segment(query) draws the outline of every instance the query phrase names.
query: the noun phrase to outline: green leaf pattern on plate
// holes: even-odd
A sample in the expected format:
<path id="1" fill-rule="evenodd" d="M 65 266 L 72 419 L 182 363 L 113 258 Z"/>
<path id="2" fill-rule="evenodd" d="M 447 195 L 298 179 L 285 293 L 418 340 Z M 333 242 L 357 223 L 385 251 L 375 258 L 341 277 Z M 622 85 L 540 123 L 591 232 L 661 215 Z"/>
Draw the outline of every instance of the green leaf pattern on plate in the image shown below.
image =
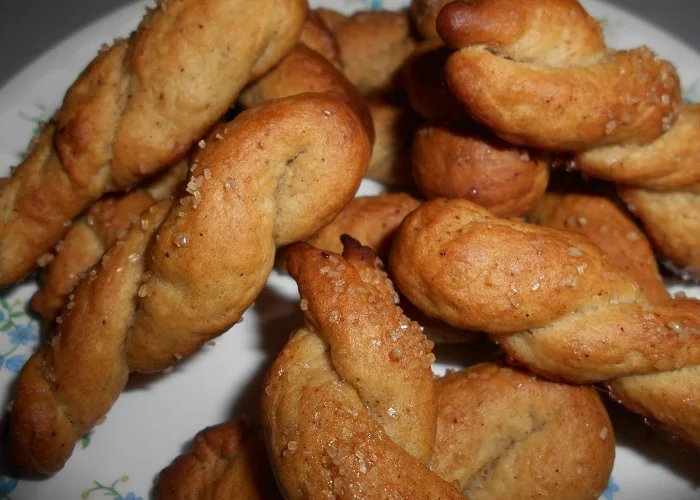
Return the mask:
<path id="1" fill-rule="evenodd" d="M 81 493 L 81 498 L 86 499 L 90 498 L 92 493 L 101 493 L 103 497 L 110 497 L 116 500 L 143 500 L 142 496 L 137 496 L 134 492 L 129 492 L 124 495 L 117 489 L 120 483 L 126 483 L 130 477 L 125 475 L 113 481 L 110 485 L 103 484 L 95 480 L 93 482 L 94 486 L 90 489 L 86 490 Z"/>

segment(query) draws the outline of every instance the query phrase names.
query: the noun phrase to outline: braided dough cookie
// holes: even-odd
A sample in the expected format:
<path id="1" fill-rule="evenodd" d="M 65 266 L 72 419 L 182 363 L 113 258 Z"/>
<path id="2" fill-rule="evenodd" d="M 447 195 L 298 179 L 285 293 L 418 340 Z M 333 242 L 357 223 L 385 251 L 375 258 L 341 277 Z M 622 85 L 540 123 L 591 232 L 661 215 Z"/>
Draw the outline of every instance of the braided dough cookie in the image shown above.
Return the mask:
<path id="1" fill-rule="evenodd" d="M 678 119 L 670 130 L 656 140 L 646 145 L 614 145 L 580 153 L 576 156 L 575 164 L 578 169 L 591 176 L 654 191 L 688 191 L 700 193 L 700 143 L 697 139 L 700 135 L 700 104 L 687 104 L 682 109 Z"/>
<path id="2" fill-rule="evenodd" d="M 376 138 L 368 171 L 367 176 L 384 183 L 395 186 L 410 186 L 414 184 L 411 168 L 411 160 L 410 153 L 413 136 L 417 123 L 416 116 L 404 106 L 397 104 L 385 99 L 369 99 L 368 104 L 374 126 Z"/>
<path id="3" fill-rule="evenodd" d="M 596 20 L 589 16 L 576 0 L 486 0 L 479 2 L 456 1 L 445 6 L 437 17 L 437 30 L 447 46 L 458 49 L 446 62 L 445 75 L 450 89 L 475 119 L 509 142 L 553 151 L 579 151 L 607 145 L 646 144 L 658 138 L 675 123 L 683 101 L 677 73 L 671 64 L 662 60 L 646 47 L 614 52 L 605 46 L 601 28 Z"/>
<path id="4" fill-rule="evenodd" d="M 344 248 L 340 237 L 344 234 L 348 234 L 376 252 L 380 258 L 388 257 L 392 238 L 395 231 L 406 215 L 418 207 L 421 202 L 407 193 L 394 193 L 368 197 L 358 197 L 352 200 L 334 220 L 305 241 L 309 244 L 317 248 L 341 254 Z"/>
<path id="5" fill-rule="evenodd" d="M 549 158 L 508 144 L 487 132 L 473 127 L 449 127 L 428 123 L 417 129 L 412 147 L 412 161 L 414 176 L 420 190 L 429 199 L 442 197 L 467 199 L 486 207 L 495 214 L 504 217 L 517 217 L 528 213 L 536 202 L 544 195 L 549 179 Z"/>
<path id="6" fill-rule="evenodd" d="M 70 455 L 76 441 L 106 414 L 121 392 L 131 371 L 150 372 L 162 370 L 199 349 L 204 343 L 233 326 L 263 288 L 272 267 L 276 247 L 306 238 L 331 221 L 355 194 L 369 161 L 370 141 L 356 114 L 342 100 L 326 95 L 307 93 L 297 96 L 270 101 L 240 114 L 235 120 L 216 129 L 193 164 L 186 195 L 172 205 L 169 200 L 153 206 L 138 225 L 106 253 L 94 276 L 78 285 L 51 342 L 32 357 L 21 372 L 11 419 L 10 438 L 12 458 L 19 466 L 48 474 L 61 468 Z"/>
<path id="7" fill-rule="evenodd" d="M 403 66 L 403 83 L 408 99 L 413 110 L 424 118 L 431 121 L 464 123 L 473 121 L 464 109 L 462 105 L 449 90 L 443 76 L 443 68 L 452 51 L 440 41 L 426 41 L 419 45 Z"/>
<path id="8" fill-rule="evenodd" d="M 700 410 L 698 399 L 690 396 L 700 383 L 697 375 L 700 362 L 700 302 L 696 300 L 674 300 L 652 306 L 631 277 L 622 271 L 589 239 L 580 235 L 495 217 L 486 210 L 465 200 L 435 200 L 423 204 L 406 218 L 395 235 L 390 258 L 390 266 L 398 287 L 412 303 L 429 315 L 461 328 L 486 331 L 501 345 L 512 360 L 546 376 L 578 383 L 610 381 L 616 389 L 634 380 L 635 391 L 620 397 L 631 410 L 640 412 L 666 426 L 672 433 L 700 446 Z"/>
<path id="9" fill-rule="evenodd" d="M 128 40 L 119 40 L 98 55 L 69 89 L 54 120 L 46 126 L 30 153 L 9 179 L 0 185 L 0 205 L 3 215 L 0 225 L 0 287 L 5 287 L 23 278 L 33 267 L 39 257 L 52 249 L 66 232 L 67 224 L 90 204 L 107 192 L 127 190 L 182 158 L 228 108 L 246 83 L 264 73 L 281 59 L 297 42 L 308 8 L 305 0 L 167 0 L 146 14 L 137 31 Z"/>
<path id="10" fill-rule="evenodd" d="M 65 299 L 84 276 L 102 257 L 107 249 L 123 236 L 132 223 L 139 220 L 139 215 L 155 203 L 171 196 L 184 179 L 187 168 L 187 161 L 181 161 L 147 186 L 132 191 L 120 197 L 109 197 L 94 204 L 85 215 L 74 222 L 65 237 L 57 246 L 55 256 L 41 274 L 41 287 L 34 296 L 31 303 L 34 310 L 43 316 L 47 325 L 51 324 L 60 310 L 65 304 Z"/>
<path id="11" fill-rule="evenodd" d="M 347 77 L 359 90 L 364 95 L 386 94 L 397 87 L 397 77 L 404 62 L 411 54 L 415 48 L 416 42 L 412 37 L 410 20 L 407 12 L 376 11 L 358 12 L 348 17 L 342 17 L 336 13 L 329 15 L 327 10 L 322 15 L 327 24 L 333 31 L 340 47 L 344 70 Z"/>
<path id="12" fill-rule="evenodd" d="M 249 108 L 269 100 L 291 96 L 307 92 L 323 93 L 342 100 L 351 108 L 362 122 L 369 137 L 374 141 L 374 128 L 371 116 L 366 103 L 358 91 L 342 73 L 321 54 L 304 45 L 299 44 L 285 57 L 281 63 L 261 79 L 249 87 L 241 94 L 240 101 L 243 106 Z"/>
<path id="13" fill-rule="evenodd" d="M 457 482 L 464 496 L 473 500 L 547 498 L 581 500 L 597 499 L 606 487 L 614 463 L 615 443 L 611 422 L 597 393 L 590 387 L 571 386 L 542 380 L 529 373 L 507 367 L 500 363 L 482 363 L 438 379 L 438 421 L 433 470 L 450 483 Z"/>
<path id="14" fill-rule="evenodd" d="M 285 498 L 415 498 L 456 499 L 462 496 L 426 466 L 432 454 L 436 427 L 436 394 L 431 365 L 434 360 L 429 343 L 417 325 L 404 316 L 395 304 L 395 292 L 374 252 L 346 237 L 344 257 L 299 243 L 289 251 L 288 268 L 298 283 L 306 323 L 294 333 L 268 372 L 263 386 L 262 415 L 266 441 L 275 474 Z"/>
<path id="15" fill-rule="evenodd" d="M 160 474 L 155 489 L 155 499 L 165 499 L 229 500 L 233 498 L 251 500 L 266 500 L 280 497 L 275 486 L 263 439 L 253 428 L 242 422 L 229 422 L 206 428 L 195 436 L 192 450 L 180 456 Z"/>
<path id="16" fill-rule="evenodd" d="M 342 70 L 343 64 L 340 48 L 333 32 L 317 11 L 310 11 L 301 35 L 300 42 L 323 56 L 336 67 Z"/>
<path id="17" fill-rule="evenodd" d="M 333 221 L 305 240 L 309 244 L 319 249 L 339 253 L 343 252 L 342 236 L 347 235 L 351 236 L 376 252 L 380 258 L 388 258 L 392 238 L 394 233 L 407 214 L 419 206 L 421 202 L 407 193 L 394 193 L 375 196 L 359 197 L 354 198 L 338 215 Z M 285 272 L 289 247 L 278 249 L 276 257 L 276 267 Z"/>
<path id="18" fill-rule="evenodd" d="M 643 292 L 652 303 L 659 303 L 670 298 L 660 274 L 650 243 L 634 222 L 621 207 L 606 196 L 593 194 L 563 194 L 550 192 L 537 204 L 528 219 L 533 223 L 558 229 L 572 231 L 587 236 L 607 254 L 619 268 L 633 276 Z"/>
<path id="19" fill-rule="evenodd" d="M 673 265 L 668 266 L 685 280 L 698 280 L 700 273 L 700 193 L 686 192 L 657 192 L 632 188 L 620 188 L 619 193 L 630 209 L 641 221 L 649 237 L 662 256 L 672 261 Z"/>
<path id="20" fill-rule="evenodd" d="M 324 250 L 341 253 L 343 249 L 341 238 L 345 235 L 351 236 L 376 252 L 382 260 L 388 257 L 394 233 L 407 214 L 419 206 L 421 202 L 406 193 L 394 193 L 368 197 L 358 197 L 352 200 L 334 221 L 304 241 L 315 247 Z M 424 334 L 435 343 L 470 343 L 483 339 L 483 334 L 476 332 L 467 332 L 453 328 L 441 321 L 428 317 L 421 311 L 413 306 L 408 301 L 402 300 L 403 313 L 424 327 Z M 287 248 L 278 250 L 276 258 L 278 269 L 286 270 Z"/>

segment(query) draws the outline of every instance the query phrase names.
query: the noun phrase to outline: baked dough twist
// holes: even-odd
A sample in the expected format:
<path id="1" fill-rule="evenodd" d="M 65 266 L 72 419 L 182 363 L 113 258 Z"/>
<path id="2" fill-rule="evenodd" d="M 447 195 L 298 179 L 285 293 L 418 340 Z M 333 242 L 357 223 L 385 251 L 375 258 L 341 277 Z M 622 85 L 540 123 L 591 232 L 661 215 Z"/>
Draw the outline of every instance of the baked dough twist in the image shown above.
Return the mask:
<path id="1" fill-rule="evenodd" d="M 621 186 L 618 191 L 630 210 L 639 218 L 655 247 L 665 259 L 670 259 L 666 266 L 684 280 L 697 281 L 700 277 L 700 193 L 687 191 L 669 192 L 660 192 Z"/>
<path id="2" fill-rule="evenodd" d="M 406 218 L 395 235 L 390 258 L 390 267 L 398 287 L 412 303 L 429 315 L 461 328 L 486 331 L 504 348 L 510 359 L 546 376 L 578 383 L 610 381 L 611 386 L 628 407 L 662 423 L 675 434 L 695 444 L 700 444 L 700 406 L 693 393 L 700 383 L 700 303 L 696 300 L 675 300 L 652 305 L 632 278 L 623 272 L 588 238 L 575 234 L 495 217 L 486 210 L 464 200 L 435 200 L 423 204 Z M 622 392 L 632 384 L 636 391 Z"/>
<path id="3" fill-rule="evenodd" d="M 358 117 L 341 99 L 325 95 L 308 93 L 265 103 L 245 112 L 213 132 L 192 166 L 186 195 L 172 206 L 169 200 L 151 208 L 141 222 L 108 251 L 92 277 L 79 283 L 50 344 L 32 356 L 20 374 L 12 416 L 10 434 L 12 459 L 19 465 L 34 471 L 48 473 L 59 470 L 70 456 L 76 440 L 102 419 L 122 391 L 130 371 L 150 372 L 162 370 L 199 349 L 204 343 L 232 326 L 261 291 L 272 268 L 276 247 L 306 238 L 332 220 L 355 193 L 369 162 L 370 140 Z"/>
<path id="4" fill-rule="evenodd" d="M 246 107 L 252 107 L 268 100 L 291 96 L 307 92 L 312 92 L 326 94 L 342 100 L 352 109 L 361 121 L 372 141 L 374 141 L 374 129 L 371 115 L 366 103 L 354 85 L 325 57 L 318 52 L 300 43 L 271 71 L 244 91 L 240 99 L 242 105 Z"/>
<path id="5" fill-rule="evenodd" d="M 341 236 L 348 235 L 363 242 L 383 260 L 388 257 L 394 233 L 407 214 L 419 206 L 421 202 L 406 193 L 394 193 L 368 197 L 355 197 L 333 221 L 305 241 L 316 248 L 339 253 L 343 251 Z M 405 315 L 422 325 L 426 337 L 436 343 L 468 343 L 483 339 L 481 332 L 466 332 L 447 325 L 443 322 L 427 316 L 404 299 L 401 305 Z M 278 269 L 286 270 L 287 248 L 278 250 L 276 258 Z"/>
<path id="6" fill-rule="evenodd" d="M 608 197 L 601 194 L 575 193 L 565 194 L 550 192 L 537 204 L 529 216 L 529 220 L 536 224 L 579 233 L 588 237 L 610 257 L 620 269 L 633 276 L 643 292 L 652 303 L 659 303 L 669 299 L 669 294 L 662 279 L 649 241 L 623 209 Z"/>
<path id="7" fill-rule="evenodd" d="M 228 422 L 204 429 L 195 436 L 192 450 L 180 456 L 160 474 L 155 489 L 155 498 L 163 500 L 186 499 L 195 500 L 229 500 L 234 498 L 249 500 L 267 500 L 280 497 L 277 491 L 262 437 L 255 429 L 243 422 Z"/>
<path id="8" fill-rule="evenodd" d="M 462 125 L 473 122 L 459 101 L 450 92 L 443 77 L 443 69 L 447 60 L 453 51 L 447 47 L 439 40 L 432 40 L 421 43 L 407 60 L 403 68 L 403 82 L 408 99 L 413 110 L 427 120 L 448 123 L 461 123 Z"/>
<path id="9" fill-rule="evenodd" d="M 300 38 L 300 42 L 315 51 L 322 55 L 337 68 L 342 70 L 343 65 L 340 47 L 332 30 L 317 11 L 310 11 Z"/>
<path id="10" fill-rule="evenodd" d="M 625 51 L 610 51 L 605 45 L 601 28 L 596 20 L 589 16 L 576 0 L 487 0 L 478 2 L 456 1 L 445 6 L 437 17 L 437 29 L 445 44 L 458 50 L 446 60 L 445 77 L 452 92 L 465 106 L 473 117 L 508 142 L 553 151 L 580 151 L 607 145 L 646 144 L 656 139 L 671 128 L 677 118 L 683 101 L 678 76 L 672 65 L 662 60 L 646 47 Z"/>
<path id="11" fill-rule="evenodd" d="M 388 258 L 392 238 L 395 231 L 406 216 L 419 206 L 421 202 L 409 194 L 401 192 L 368 197 L 355 197 L 333 221 L 304 241 L 317 248 L 341 254 L 344 248 L 340 237 L 346 234 L 361 242 L 378 254 L 379 258 L 384 259 Z"/>
<path id="12" fill-rule="evenodd" d="M 457 481 L 464 495 L 473 500 L 502 498 L 515 499 L 545 498 L 583 500 L 597 499 L 608 483 L 615 455 L 615 440 L 610 420 L 600 398 L 593 388 L 561 384 L 540 379 L 527 372 L 510 368 L 501 363 L 490 362 L 478 364 L 438 379 L 438 426 L 433 465 L 435 472 L 449 482 Z"/>
<path id="13" fill-rule="evenodd" d="M 65 303 L 65 299 L 77 284 L 94 265 L 100 261 L 106 250 L 125 234 L 132 223 L 139 221 L 139 215 L 155 203 L 171 196 L 178 185 L 183 182 L 188 165 L 183 159 L 165 173 L 147 185 L 132 191 L 122 196 L 111 196 L 97 202 L 88 210 L 86 215 L 74 221 L 64 238 L 57 246 L 55 255 L 41 274 L 41 287 L 32 298 L 32 307 L 44 317 L 45 322 L 49 326 Z"/>
<path id="14" fill-rule="evenodd" d="M 426 467 L 434 446 L 436 418 L 435 383 L 431 368 L 434 358 L 431 347 L 417 325 L 404 316 L 395 304 L 395 292 L 374 252 L 346 237 L 344 257 L 299 243 L 289 251 L 288 268 L 298 283 L 306 324 L 295 332 L 270 369 L 263 386 L 262 415 L 266 441 L 275 474 L 284 496 L 289 499 L 338 497 L 343 498 L 461 498 L 458 492 Z"/>
<path id="15" fill-rule="evenodd" d="M 374 95 L 385 94 L 396 89 L 401 66 L 414 50 L 416 43 L 412 36 L 410 19 L 407 11 L 375 11 L 357 12 L 347 17 L 324 10 L 322 16 L 335 35 L 340 48 L 344 71 L 349 80 L 358 88 L 363 95 Z"/>
<path id="16" fill-rule="evenodd" d="M 371 162 L 366 176 L 393 186 L 406 188 L 415 185 L 411 169 L 411 157 L 410 153 L 414 132 L 418 123 L 417 116 L 404 106 L 388 99 L 369 99 L 368 104 L 376 135 L 376 140 L 373 148 Z"/>
<path id="17" fill-rule="evenodd" d="M 517 217 L 527 214 L 545 193 L 549 179 L 549 157 L 507 144 L 487 131 L 473 126 L 445 126 L 428 122 L 417 129 L 411 151 L 414 176 L 420 190 L 428 198 L 464 198 L 475 202 L 489 209 L 492 213 L 504 217 Z"/>
<path id="18" fill-rule="evenodd" d="M 700 143 L 697 139 L 700 134 L 700 104 L 685 104 L 682 109 L 678 119 L 668 132 L 649 144 L 641 145 L 612 145 L 580 153 L 576 156 L 574 166 L 588 175 L 626 185 L 656 191 L 684 191 L 700 193 Z"/>
<path id="19" fill-rule="evenodd" d="M 52 249 L 65 233 L 69 222 L 90 204 L 108 192 L 128 189 L 184 157 L 190 149 L 225 112 L 245 84 L 270 69 L 297 43 L 308 8 L 306 0 L 162 0 L 155 9 L 148 12 L 137 30 L 126 40 L 119 40 L 97 56 L 69 89 L 59 112 L 45 128 L 26 158 L 9 179 L 0 185 L 0 287 L 9 286 L 30 272 L 39 257 Z"/>

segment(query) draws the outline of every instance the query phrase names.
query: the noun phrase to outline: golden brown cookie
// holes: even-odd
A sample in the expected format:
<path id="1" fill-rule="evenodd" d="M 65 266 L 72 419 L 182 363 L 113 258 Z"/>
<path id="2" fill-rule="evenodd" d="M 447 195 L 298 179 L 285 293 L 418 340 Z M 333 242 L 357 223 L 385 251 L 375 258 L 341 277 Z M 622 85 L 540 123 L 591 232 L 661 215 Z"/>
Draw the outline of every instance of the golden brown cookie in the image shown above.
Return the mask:
<path id="1" fill-rule="evenodd" d="M 619 187 L 618 191 L 630 210 L 639 218 L 655 248 L 663 257 L 670 260 L 673 264 L 672 269 L 685 280 L 697 280 L 700 275 L 700 193 L 686 192 L 657 192 L 640 189 Z"/>
<path id="2" fill-rule="evenodd" d="M 416 42 L 411 35 L 411 25 L 408 13 L 404 11 L 369 11 L 356 13 L 337 24 L 332 28 L 340 47 L 345 73 L 351 82 L 356 85 L 363 95 L 373 95 L 384 94 L 396 88 L 400 68 L 415 48 Z"/>
<path id="3" fill-rule="evenodd" d="M 605 45 L 598 21 L 588 15 L 576 0 L 487 0 L 479 2 L 457 1 L 449 4 L 440 12 L 437 22 L 438 31 L 446 45 L 458 49 L 446 62 L 445 75 L 451 91 L 475 119 L 510 143 L 555 151 L 579 151 L 607 145 L 646 144 L 656 139 L 673 126 L 682 105 L 681 89 L 675 68 L 645 47 L 624 51 L 610 51 Z"/>
<path id="4" fill-rule="evenodd" d="M 433 462 L 435 472 L 449 482 L 457 482 L 464 496 L 473 500 L 501 498 L 518 499 L 551 498 L 588 500 L 598 498 L 608 483 L 615 456 L 615 439 L 611 422 L 599 397 L 593 388 L 560 384 L 535 377 L 531 373 L 493 362 L 478 364 L 438 379 L 438 428 Z"/>
<path id="5" fill-rule="evenodd" d="M 306 323 L 294 333 L 268 372 L 263 386 L 262 415 L 266 441 L 275 474 L 285 498 L 379 498 L 382 493 L 398 498 L 461 499 L 457 491 L 426 467 L 433 452 L 436 420 L 436 394 L 431 365 L 434 360 L 431 343 L 426 340 L 417 325 L 404 316 L 396 305 L 396 295 L 375 253 L 347 237 L 343 256 L 319 250 L 304 243 L 297 244 L 289 252 L 288 268 L 298 284 Z"/>
<path id="6" fill-rule="evenodd" d="M 414 111 L 424 118 L 431 121 L 469 123 L 473 121 L 463 107 L 459 100 L 451 93 L 443 76 L 443 69 L 452 51 L 440 41 L 426 41 L 419 45 L 403 66 L 403 84 L 411 106 Z"/>
<path id="7" fill-rule="evenodd" d="M 648 239 L 635 223 L 619 205 L 605 195 L 587 194 L 562 194 L 550 191 L 536 206 L 528 218 L 533 223 L 558 229 L 575 232 L 587 236 L 607 254 L 622 270 L 632 275 L 651 302 L 658 303 L 668 299 L 669 295 L 658 269 L 655 257 Z"/>
<path id="8" fill-rule="evenodd" d="M 75 289 L 73 299 L 65 306 L 51 342 L 31 357 L 20 374 L 10 425 L 10 449 L 14 463 L 33 472 L 50 473 L 59 470 L 70 456 L 77 440 L 103 418 L 120 394 L 131 371 L 150 372 L 167 369 L 234 325 L 261 291 L 272 268 L 276 247 L 306 238 L 332 220 L 353 197 L 369 164 L 370 142 L 362 123 L 344 100 L 324 94 L 306 93 L 296 96 L 273 100 L 239 114 L 233 121 L 216 128 L 200 146 L 201 151 L 194 160 L 184 197 L 155 204 L 105 255 L 102 260 Z"/>
<path id="9" fill-rule="evenodd" d="M 587 175 L 654 191 L 687 191 L 700 192 L 700 142 L 696 140 L 700 133 L 700 104 L 688 104 L 683 107 L 678 119 L 671 129 L 656 140 L 646 145 L 615 145 L 586 151 L 576 156 L 576 167 Z"/>
<path id="10" fill-rule="evenodd" d="M 356 114 L 365 128 L 369 137 L 373 142 L 375 135 L 373 121 L 365 101 L 350 81 L 327 59 L 319 53 L 301 44 L 289 52 L 279 65 L 262 78 L 241 92 L 240 101 L 243 106 L 249 108 L 260 104 L 268 100 L 291 96 L 306 92 L 324 93 L 343 100 Z"/>
<path id="11" fill-rule="evenodd" d="M 249 425 L 242 422 L 228 422 L 215 426 L 209 427 L 199 432 L 194 439 L 192 450 L 180 456 L 160 474 L 155 487 L 155 498 L 159 500 L 191 499 L 206 500 L 226 500 L 234 498 L 250 500 L 262 500 L 281 498 L 276 488 L 262 436 Z"/>
<path id="12" fill-rule="evenodd" d="M 47 254 L 51 261 L 44 269 L 41 275 L 41 287 L 32 298 L 32 308 L 43 316 L 49 326 L 65 303 L 65 299 L 77 284 L 102 257 L 107 249 L 118 239 L 124 235 L 132 223 L 139 221 L 141 213 L 158 201 L 165 199 L 172 195 L 176 188 L 184 179 L 187 168 L 187 162 L 183 160 L 147 185 L 134 190 L 123 196 L 111 196 L 97 202 L 88 210 L 87 214 L 74 222 L 64 238 L 57 246 L 55 255 Z"/>
<path id="13" fill-rule="evenodd" d="M 64 235 L 71 220 L 105 193 L 129 189 L 184 157 L 190 149 L 226 111 L 247 82 L 260 76 L 277 63 L 297 43 L 308 9 L 306 0 L 260 0 L 252 3 L 241 0 L 170 0 L 148 11 L 137 30 L 127 40 L 120 40 L 101 51 L 70 87 L 55 118 L 46 126 L 22 163 L 7 181 L 0 183 L 0 206 L 3 214 L 0 226 L 0 287 L 6 287 L 21 279 L 35 266 L 37 259 L 55 246 Z"/>
<path id="14" fill-rule="evenodd" d="M 376 140 L 373 148 L 371 162 L 366 176 L 393 186 L 410 186 L 414 184 L 411 168 L 411 162 L 410 151 L 415 129 L 418 123 L 417 117 L 406 107 L 384 99 L 371 99 L 367 101 L 374 125 Z"/>
<path id="15" fill-rule="evenodd" d="M 687 397 L 689 388 L 697 387 L 697 367 L 700 363 L 700 300 L 678 299 L 652 305 L 629 275 L 621 271 L 603 251 L 584 236 L 516 221 L 497 218 L 484 209 L 465 200 L 434 200 L 423 204 L 406 218 L 395 235 L 390 256 L 390 269 L 399 289 L 411 302 L 429 315 L 461 328 L 485 331 L 502 346 L 511 360 L 545 376 L 577 383 L 609 381 L 625 384 L 628 377 L 635 379 L 635 393 L 628 392 L 622 400 L 628 407 L 658 421 L 673 433 L 696 445 L 700 444 L 700 412 L 697 401 Z M 658 394 L 666 394 L 662 406 L 658 405 Z M 675 387 L 682 380 L 684 388 Z"/>
<path id="16" fill-rule="evenodd" d="M 444 197 L 467 199 L 485 207 L 495 214 L 504 217 L 516 217 L 525 215 L 544 194 L 549 180 L 549 157 L 507 144 L 487 131 L 472 127 L 450 127 L 429 123 L 417 128 L 412 148 L 412 161 L 414 176 L 420 190 L 429 199 Z"/>

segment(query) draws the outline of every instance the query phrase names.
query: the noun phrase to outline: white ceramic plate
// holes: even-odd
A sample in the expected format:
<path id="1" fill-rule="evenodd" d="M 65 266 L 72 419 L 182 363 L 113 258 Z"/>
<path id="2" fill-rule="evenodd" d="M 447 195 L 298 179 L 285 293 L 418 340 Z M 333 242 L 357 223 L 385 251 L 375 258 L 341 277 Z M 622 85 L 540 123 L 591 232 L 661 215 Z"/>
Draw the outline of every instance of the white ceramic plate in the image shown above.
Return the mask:
<path id="1" fill-rule="evenodd" d="M 300 320 L 296 287 L 291 278 L 273 274 L 265 291 L 246 314 L 243 322 L 165 377 L 134 377 L 103 423 L 79 443 L 66 467 L 53 477 L 39 480 L 0 476 L 0 499 L 102 499 L 141 500 L 150 496 L 155 476 L 189 445 L 194 434 L 203 428 L 235 417 L 257 418 L 260 382 L 267 368 Z M 24 69 L 0 91 L 0 175 L 7 175 L 36 129 L 36 120 L 47 119 L 59 105 L 67 87 L 95 54 L 102 43 L 128 34 L 140 20 L 145 2 L 139 2 L 112 14 L 71 36 Z M 662 433 L 648 429 L 639 418 L 611 404 L 618 444 L 614 475 L 603 497 L 607 500 L 640 499 L 700 499 L 700 477 L 696 452 L 688 453 Z M 604 21 L 609 44 L 621 48 L 647 44 L 678 66 L 688 100 L 700 100 L 700 56 L 669 35 L 623 11 L 592 0 L 583 2 L 593 15 Z M 0 404 L 10 400 L 13 383 L 23 363 L 40 343 L 39 321 L 28 315 L 27 302 L 37 287 L 32 280 L 5 293 L 0 302 Z M 408 0 L 320 0 L 310 2 L 344 11 L 373 8 L 401 8 Z M 461 364 L 459 350 L 452 349 L 449 360 L 438 351 L 437 373 Z M 377 184 L 365 182 L 360 192 L 373 195 L 381 189 Z M 685 291 L 699 297 L 697 288 Z"/>

